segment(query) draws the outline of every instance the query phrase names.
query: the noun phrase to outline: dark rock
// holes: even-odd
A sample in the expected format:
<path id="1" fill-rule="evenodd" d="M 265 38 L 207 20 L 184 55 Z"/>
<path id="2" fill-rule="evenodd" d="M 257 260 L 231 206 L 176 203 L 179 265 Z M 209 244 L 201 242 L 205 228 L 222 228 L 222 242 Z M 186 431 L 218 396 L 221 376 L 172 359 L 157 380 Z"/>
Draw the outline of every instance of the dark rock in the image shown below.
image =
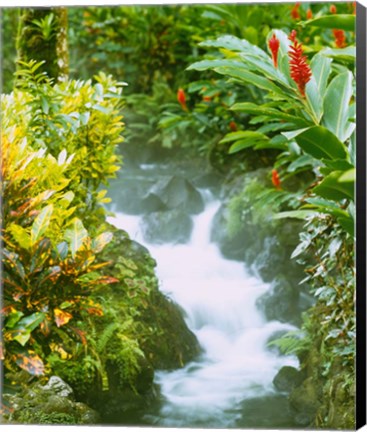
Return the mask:
<path id="1" fill-rule="evenodd" d="M 302 381 L 302 375 L 300 371 L 293 367 L 289 366 L 283 366 L 279 371 L 272 381 L 276 389 L 282 392 L 290 392 L 296 387 L 300 385 Z"/>
<path id="2" fill-rule="evenodd" d="M 215 189 L 219 187 L 222 184 L 224 177 L 214 172 L 210 172 L 201 175 L 195 178 L 193 181 L 196 187 L 202 188 Z"/>
<path id="3" fill-rule="evenodd" d="M 270 429 L 279 429 L 277 428 L 293 429 L 298 426 L 291 411 L 287 396 L 276 394 L 244 400 L 241 404 L 242 406 L 241 418 L 236 423 L 236 428 L 247 429 L 253 428 Z"/>
<path id="4" fill-rule="evenodd" d="M 309 425 L 313 423 L 318 408 L 320 404 L 319 399 L 318 388 L 311 377 L 303 381 L 301 385 L 295 388 L 291 393 L 289 399 L 291 407 L 295 414 L 295 419 L 299 425 L 304 427 Z"/>
<path id="5" fill-rule="evenodd" d="M 77 402 L 75 405 L 76 412 L 78 416 L 80 419 L 80 423 L 83 424 L 88 424 L 95 425 L 99 423 L 100 421 L 100 415 L 94 410 L 89 407 L 85 404 L 81 402 Z"/>
<path id="6" fill-rule="evenodd" d="M 72 414 L 75 407 L 74 407 L 72 403 L 67 397 L 63 397 L 58 395 L 51 395 L 48 399 L 47 403 L 43 406 L 43 411 L 48 414 L 57 413 L 61 413 Z"/>
<path id="7" fill-rule="evenodd" d="M 156 212 L 144 216 L 142 220 L 142 230 L 145 241 L 152 244 L 157 244 L 172 243 L 176 244 L 181 243 L 187 243 L 190 238 L 193 226 L 192 218 L 187 214 L 179 210 L 171 210 L 164 212 Z"/>
<path id="8" fill-rule="evenodd" d="M 150 308 L 144 311 L 139 319 L 145 323 L 154 324 L 157 329 L 161 329 L 158 336 L 144 340 L 141 345 L 142 350 L 155 369 L 173 369 L 181 367 L 199 355 L 201 351 L 200 347 L 195 335 L 189 330 L 184 320 L 183 315 L 179 307 L 158 291 L 152 295 L 150 303 Z"/>
<path id="9" fill-rule="evenodd" d="M 33 383 L 12 395 L 3 394 L 4 401 L 9 408 L 9 414 L 5 417 L 5 421 L 9 423 L 34 424 L 96 424 L 99 420 L 99 414 L 88 406 L 80 403 L 73 400 L 73 392 L 68 384 L 64 382 L 59 376 L 52 376 L 46 385 L 42 385 L 38 382 Z"/>
<path id="10" fill-rule="evenodd" d="M 211 241 L 217 244 L 223 256 L 228 259 L 240 261 L 243 261 L 245 255 L 247 239 L 244 229 L 232 236 L 229 232 L 228 227 L 228 223 L 229 213 L 228 208 L 224 205 L 222 205 L 217 212 L 214 217 L 211 230 Z"/>
<path id="11" fill-rule="evenodd" d="M 204 210 L 204 203 L 201 195 L 189 181 L 182 177 L 178 176 L 174 176 L 172 177 L 164 178 L 155 184 L 149 191 L 145 198 L 155 196 L 165 205 L 167 209 L 180 209 L 189 214 L 198 214 Z"/>
<path id="12" fill-rule="evenodd" d="M 256 303 L 258 307 L 264 314 L 268 320 L 276 320 L 282 322 L 289 322 L 294 324 L 298 324 L 299 316 L 298 302 L 299 298 L 299 292 L 297 288 L 292 286 L 284 277 L 278 276 L 274 282 L 271 289 L 258 298 Z"/>

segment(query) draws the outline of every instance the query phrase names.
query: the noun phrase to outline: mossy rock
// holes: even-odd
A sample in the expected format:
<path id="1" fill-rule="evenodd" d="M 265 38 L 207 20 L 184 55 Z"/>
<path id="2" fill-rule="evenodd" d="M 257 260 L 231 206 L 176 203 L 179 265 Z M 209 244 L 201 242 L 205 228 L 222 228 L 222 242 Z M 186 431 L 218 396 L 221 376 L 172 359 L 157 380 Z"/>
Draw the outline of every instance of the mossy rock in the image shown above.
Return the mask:
<path id="1" fill-rule="evenodd" d="M 58 377 L 53 376 L 47 385 L 43 386 L 38 382 L 33 383 L 13 395 L 7 394 L 3 395 L 4 401 L 10 409 L 8 414 L 5 418 L 5 423 L 38 424 L 67 424 L 72 425 L 95 424 L 99 422 L 100 418 L 97 412 L 81 402 L 76 402 L 69 386 Z M 49 383 L 52 379 L 53 383 Z"/>
<path id="2" fill-rule="evenodd" d="M 312 377 L 309 377 L 299 386 L 294 389 L 291 393 L 289 399 L 291 407 L 295 415 L 295 419 L 299 425 L 305 427 L 313 424 L 314 423 L 317 411 L 320 405 L 320 395 L 322 384 L 314 381 Z"/>
<path id="3" fill-rule="evenodd" d="M 151 363 L 155 369 L 175 369 L 181 367 L 199 355 L 201 351 L 196 337 L 188 328 L 184 320 L 183 314 L 179 307 L 161 293 L 157 291 L 152 294 L 150 301 L 150 307 L 146 309 L 139 320 L 146 325 L 154 326 L 156 335 L 141 342 L 141 347 L 147 358 Z"/>
<path id="4" fill-rule="evenodd" d="M 272 381 L 276 389 L 282 392 L 289 392 L 301 384 L 302 380 L 302 375 L 300 371 L 293 367 L 289 366 L 283 366 L 279 371 Z"/>

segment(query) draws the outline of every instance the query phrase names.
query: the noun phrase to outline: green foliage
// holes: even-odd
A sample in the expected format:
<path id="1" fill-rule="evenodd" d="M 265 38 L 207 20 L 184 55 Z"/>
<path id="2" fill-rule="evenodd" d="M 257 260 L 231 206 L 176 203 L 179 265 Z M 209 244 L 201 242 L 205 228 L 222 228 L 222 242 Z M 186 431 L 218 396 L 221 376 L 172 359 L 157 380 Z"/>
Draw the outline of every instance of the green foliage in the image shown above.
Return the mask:
<path id="1" fill-rule="evenodd" d="M 32 61 L 17 72 L 18 80 L 18 89 L 11 95 L 2 99 L 3 124 L 7 127 L 17 126 L 21 128 L 29 145 L 36 149 L 48 149 L 53 157 L 57 159 L 60 166 L 67 161 L 69 189 L 74 193 L 73 203 L 77 208 L 76 216 L 83 217 L 87 224 L 95 224 L 104 217 L 104 211 L 100 204 L 107 202 L 104 191 L 99 189 L 101 184 L 107 184 L 109 178 L 113 178 L 119 167 L 120 158 L 116 154 L 117 145 L 122 141 L 121 134 L 123 127 L 120 116 L 122 84 L 115 82 L 112 78 L 102 74 L 95 78 L 97 83 L 77 81 L 67 81 L 51 86 L 52 82 L 44 74 L 39 72 L 40 64 Z M 23 112 L 21 116 L 13 116 L 14 110 Z"/>
<path id="2" fill-rule="evenodd" d="M 17 365 L 35 376 L 50 372 L 47 356 L 52 352 L 62 356 L 74 357 L 81 346 L 86 344 L 85 329 L 80 328 L 80 323 L 92 314 L 103 315 L 101 308 L 90 296 L 95 289 L 116 280 L 99 272 L 105 263 L 98 261 L 97 255 L 112 238 L 112 233 L 103 232 L 103 225 L 90 227 L 90 220 L 100 220 L 103 213 L 98 210 L 103 193 L 97 192 L 98 183 L 107 179 L 117 169 L 116 165 L 103 171 L 95 177 L 90 164 L 102 167 L 107 160 L 116 161 L 114 151 L 121 127 L 115 103 L 119 98 L 110 78 L 102 77 L 93 89 L 91 83 L 64 83 L 59 87 L 52 87 L 43 74 L 37 74 L 38 67 L 32 62 L 22 74 L 21 89 L 2 99 L 3 116 L 2 131 L 3 226 L 2 237 L 3 247 L 4 317 L 3 335 L 6 369 L 15 370 Z M 87 133 L 81 121 L 76 124 L 71 121 L 59 122 L 62 110 L 74 110 L 85 104 L 87 109 L 93 96 L 112 118 L 107 120 L 104 112 L 89 106 L 90 114 Z M 83 208 L 78 204 L 88 196 L 93 195 L 93 202 L 87 223 L 83 217 Z M 80 174 L 87 173 L 96 181 L 80 188 Z M 89 140 L 97 147 L 96 151 L 88 152 L 78 145 Z M 106 125 L 115 126 L 115 131 L 101 132 Z M 104 87 L 111 92 L 104 101 Z M 98 153 L 101 146 L 106 148 Z M 50 110 L 44 112 L 46 105 Z"/>

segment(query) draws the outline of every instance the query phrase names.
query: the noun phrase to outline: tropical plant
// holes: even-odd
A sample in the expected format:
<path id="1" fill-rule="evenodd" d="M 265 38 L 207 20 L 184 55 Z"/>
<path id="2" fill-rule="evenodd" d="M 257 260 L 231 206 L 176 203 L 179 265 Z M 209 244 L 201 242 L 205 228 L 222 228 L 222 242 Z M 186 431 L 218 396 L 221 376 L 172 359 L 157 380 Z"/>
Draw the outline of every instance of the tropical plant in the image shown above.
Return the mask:
<path id="1" fill-rule="evenodd" d="M 107 185 L 108 179 L 114 177 L 122 159 L 117 155 L 117 146 L 123 139 L 121 135 L 123 128 L 121 112 L 122 103 L 121 95 L 123 83 L 118 83 L 108 76 L 101 74 L 95 78 L 96 82 L 67 81 L 53 85 L 51 80 L 39 70 L 41 63 L 31 62 L 23 64 L 23 68 L 17 72 L 17 87 L 12 95 L 3 99 L 2 106 L 4 127 L 16 126 L 22 129 L 29 145 L 36 149 L 46 147 L 54 157 L 64 159 L 66 154 L 75 154 L 69 166 L 69 187 L 75 194 L 74 202 L 77 206 L 77 215 L 83 218 L 87 225 L 103 219 L 104 211 L 102 205 L 105 201 L 106 190 L 100 190 L 101 183 Z M 15 116 L 10 113 L 15 109 L 18 113 L 22 109 L 22 116 Z"/>
<path id="2" fill-rule="evenodd" d="M 229 152 L 233 154 L 250 147 L 255 150 L 270 149 L 280 151 L 275 166 L 276 173 L 282 170 L 282 179 L 292 176 L 306 169 L 313 169 L 317 180 L 304 198 L 307 203 L 307 210 L 292 215 L 300 218 L 314 212 L 331 213 L 349 233 L 353 234 L 354 219 L 353 212 L 353 196 L 355 173 L 354 163 L 355 125 L 355 111 L 353 81 L 353 73 L 345 66 L 338 64 L 345 51 L 331 52 L 327 48 L 314 55 L 309 65 L 294 31 L 288 36 L 280 30 L 274 30 L 268 34 L 268 44 L 271 55 L 245 40 L 226 35 L 213 41 L 204 42 L 201 46 L 219 48 L 222 52 L 220 58 L 204 60 L 193 64 L 188 69 L 203 70 L 211 69 L 237 83 L 248 86 L 257 86 L 266 92 L 267 102 L 260 104 L 249 102 L 237 102 L 231 107 L 232 111 L 251 115 L 250 126 L 243 130 L 228 133 L 220 142 L 224 145 L 229 145 Z M 280 217 L 288 217 L 292 214 L 288 213 Z M 317 195 L 316 200 L 311 194 Z"/>

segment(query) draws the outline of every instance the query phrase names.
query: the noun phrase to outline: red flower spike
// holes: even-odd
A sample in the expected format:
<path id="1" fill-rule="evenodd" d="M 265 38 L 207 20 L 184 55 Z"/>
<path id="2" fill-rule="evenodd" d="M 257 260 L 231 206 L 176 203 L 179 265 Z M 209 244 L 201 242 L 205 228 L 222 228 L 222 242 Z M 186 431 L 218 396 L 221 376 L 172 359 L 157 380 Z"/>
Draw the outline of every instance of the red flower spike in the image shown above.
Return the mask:
<path id="1" fill-rule="evenodd" d="M 291 17 L 295 20 L 299 20 L 301 17 L 299 11 L 300 4 L 298 1 L 294 6 L 291 11 Z"/>
<path id="2" fill-rule="evenodd" d="M 188 110 L 186 103 L 186 96 L 184 90 L 181 88 L 179 88 L 177 94 L 177 99 L 181 106 L 185 111 L 189 111 Z"/>
<path id="3" fill-rule="evenodd" d="M 278 171 L 275 169 L 273 169 L 272 172 L 272 182 L 276 189 L 280 190 L 281 188 L 281 182 L 280 180 Z"/>
<path id="4" fill-rule="evenodd" d="M 296 40 L 296 36 L 297 34 L 296 30 L 292 30 L 290 34 L 289 39 L 290 41 L 295 42 Z"/>
<path id="5" fill-rule="evenodd" d="M 233 121 L 232 120 L 229 124 L 229 128 L 232 129 L 230 130 L 234 132 L 237 131 L 237 124 Z"/>
<path id="6" fill-rule="evenodd" d="M 342 30 L 337 29 L 333 29 L 334 39 L 335 37 L 335 43 L 338 48 L 342 48 L 346 46 L 346 39 L 345 32 Z"/>
<path id="7" fill-rule="evenodd" d="M 289 37 L 293 44 L 291 45 L 288 53 L 290 58 L 289 62 L 290 68 L 290 73 L 291 77 L 297 85 L 300 92 L 302 96 L 305 96 L 305 90 L 306 84 L 310 81 L 312 73 L 310 67 L 307 63 L 307 58 L 303 55 L 303 51 L 302 44 L 299 43 L 296 38 L 296 33 L 293 29 Z"/>
<path id="8" fill-rule="evenodd" d="M 307 20 L 309 20 L 313 18 L 312 10 L 310 9 L 308 9 L 306 15 Z"/>
<path id="9" fill-rule="evenodd" d="M 331 5 L 330 6 L 330 13 L 335 14 L 337 13 L 337 9 L 335 5 L 333 4 Z"/>
<path id="10" fill-rule="evenodd" d="M 270 38 L 268 44 L 272 53 L 272 57 L 275 69 L 276 68 L 278 67 L 278 54 L 280 43 L 279 38 L 278 40 L 275 34 L 273 34 L 271 40 Z"/>

